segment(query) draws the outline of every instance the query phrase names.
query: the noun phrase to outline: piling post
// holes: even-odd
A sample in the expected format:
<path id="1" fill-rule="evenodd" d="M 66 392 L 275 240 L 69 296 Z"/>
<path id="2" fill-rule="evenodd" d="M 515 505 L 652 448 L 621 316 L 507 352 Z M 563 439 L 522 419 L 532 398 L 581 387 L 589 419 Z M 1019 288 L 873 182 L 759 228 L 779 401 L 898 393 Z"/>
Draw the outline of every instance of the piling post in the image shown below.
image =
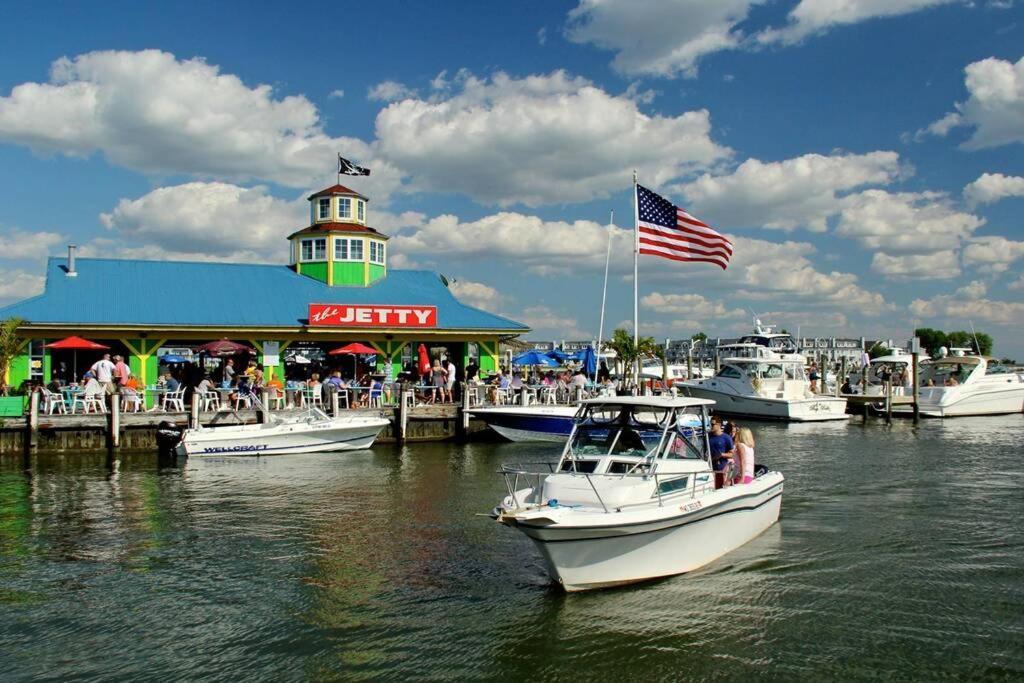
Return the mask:
<path id="1" fill-rule="evenodd" d="M 189 429 L 197 429 L 200 424 L 200 397 L 199 393 L 194 391 L 191 397 L 190 409 L 188 423 Z"/>
<path id="2" fill-rule="evenodd" d="M 108 414 L 108 433 L 107 438 L 108 448 L 113 449 L 119 448 L 120 444 L 120 421 L 121 398 L 120 394 L 114 394 L 110 403 L 110 411 Z"/>
<path id="3" fill-rule="evenodd" d="M 692 366 L 692 353 L 688 352 L 687 355 L 687 380 L 693 379 Z"/>
<path id="4" fill-rule="evenodd" d="M 891 425 L 892 417 L 892 385 L 891 380 L 887 380 L 884 385 L 885 395 L 885 403 L 886 423 Z"/>
<path id="5" fill-rule="evenodd" d="M 529 394 L 524 385 L 524 387 L 520 390 L 520 404 L 525 407 L 529 405 Z"/>
<path id="6" fill-rule="evenodd" d="M 470 398 L 467 384 L 464 382 L 460 384 L 461 392 L 460 422 L 463 438 L 468 432 L 470 416 L 469 412 L 470 404 Z"/>
<path id="7" fill-rule="evenodd" d="M 330 392 L 331 398 L 331 413 L 333 417 L 339 417 L 340 405 L 339 401 L 340 397 L 340 392 L 337 390 Z"/>
<path id="8" fill-rule="evenodd" d="M 30 395 L 29 402 L 29 410 L 27 428 L 27 433 L 25 438 L 25 442 L 29 449 L 37 447 L 38 443 L 39 417 L 39 408 L 40 392 L 33 390 Z"/>
<path id="9" fill-rule="evenodd" d="M 268 418 L 267 414 L 269 402 L 269 388 L 265 387 L 261 387 L 260 392 L 260 404 L 256 410 L 256 422 L 259 424 L 263 424 L 267 422 Z"/>
<path id="10" fill-rule="evenodd" d="M 414 403 L 414 392 L 410 389 L 403 388 L 401 396 L 399 422 L 399 428 L 397 437 L 399 441 L 404 441 L 406 438 L 409 414 Z"/>
<path id="11" fill-rule="evenodd" d="M 919 404 L 919 390 L 920 386 L 919 373 L 919 353 L 915 351 L 912 355 L 913 403 L 912 407 L 913 413 L 913 419 L 915 424 L 919 421 L 920 417 Z"/>
<path id="12" fill-rule="evenodd" d="M 844 355 L 841 360 L 840 367 L 840 377 L 837 377 L 836 386 L 836 396 L 838 397 L 841 392 L 841 386 L 846 382 L 847 374 L 847 359 Z"/>

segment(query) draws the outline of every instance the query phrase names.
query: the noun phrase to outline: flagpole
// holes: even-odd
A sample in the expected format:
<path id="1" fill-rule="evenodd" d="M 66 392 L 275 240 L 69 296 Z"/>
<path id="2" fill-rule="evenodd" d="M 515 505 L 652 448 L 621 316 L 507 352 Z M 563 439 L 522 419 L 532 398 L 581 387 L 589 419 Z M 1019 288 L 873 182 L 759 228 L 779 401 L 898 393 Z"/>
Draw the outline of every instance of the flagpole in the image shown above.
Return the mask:
<path id="1" fill-rule="evenodd" d="M 633 197 L 634 219 L 634 328 L 634 353 L 636 357 L 634 367 L 634 387 L 639 391 L 640 359 L 638 350 L 639 340 L 638 294 L 638 273 L 639 239 L 638 224 L 639 222 L 637 193 L 638 179 L 637 172 L 634 168 L 633 175 Z"/>
<path id="2" fill-rule="evenodd" d="M 612 235 L 612 231 L 614 223 L 614 210 L 611 209 L 608 227 L 608 236 L 606 254 L 606 261 L 600 318 L 599 329 L 599 333 L 596 352 L 598 363 L 600 362 L 600 356 L 603 340 L 603 329 L 605 317 L 606 298 L 609 270 Z M 595 382 L 596 380 L 596 370 L 595 372 Z"/>

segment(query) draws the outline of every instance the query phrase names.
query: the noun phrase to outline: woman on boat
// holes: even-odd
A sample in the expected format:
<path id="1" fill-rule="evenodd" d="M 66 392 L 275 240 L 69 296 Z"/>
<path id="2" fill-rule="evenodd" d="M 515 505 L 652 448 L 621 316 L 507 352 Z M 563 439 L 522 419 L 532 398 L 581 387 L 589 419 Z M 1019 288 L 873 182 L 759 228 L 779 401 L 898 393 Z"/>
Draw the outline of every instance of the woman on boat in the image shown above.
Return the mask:
<path id="1" fill-rule="evenodd" d="M 737 467 L 734 483 L 740 483 L 747 484 L 754 480 L 754 467 L 755 463 L 754 448 L 755 444 L 751 430 L 744 427 L 739 429 L 736 441 Z"/>

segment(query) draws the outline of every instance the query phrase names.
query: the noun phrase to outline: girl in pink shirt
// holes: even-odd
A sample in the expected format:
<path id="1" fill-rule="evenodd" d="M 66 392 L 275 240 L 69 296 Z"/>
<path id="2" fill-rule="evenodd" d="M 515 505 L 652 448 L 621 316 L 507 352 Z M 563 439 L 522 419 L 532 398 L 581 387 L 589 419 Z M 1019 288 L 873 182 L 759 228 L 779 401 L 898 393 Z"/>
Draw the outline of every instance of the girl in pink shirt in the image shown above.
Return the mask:
<path id="1" fill-rule="evenodd" d="M 750 428 L 739 428 L 736 443 L 736 453 L 738 461 L 737 474 L 735 479 L 735 483 L 750 483 L 754 477 L 754 467 L 755 463 L 754 452 L 754 439 Z"/>

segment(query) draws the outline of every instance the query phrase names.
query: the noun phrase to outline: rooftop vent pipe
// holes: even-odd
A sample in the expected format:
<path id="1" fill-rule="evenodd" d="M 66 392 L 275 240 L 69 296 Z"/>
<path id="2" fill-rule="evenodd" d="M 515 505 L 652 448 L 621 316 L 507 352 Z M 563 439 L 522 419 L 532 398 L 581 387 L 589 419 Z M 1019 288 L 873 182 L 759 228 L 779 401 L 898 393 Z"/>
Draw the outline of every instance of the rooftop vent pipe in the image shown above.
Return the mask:
<path id="1" fill-rule="evenodd" d="M 77 273 L 75 269 L 75 252 L 77 248 L 77 245 L 69 244 L 68 249 L 67 270 L 66 275 L 69 277 L 76 277 Z"/>

